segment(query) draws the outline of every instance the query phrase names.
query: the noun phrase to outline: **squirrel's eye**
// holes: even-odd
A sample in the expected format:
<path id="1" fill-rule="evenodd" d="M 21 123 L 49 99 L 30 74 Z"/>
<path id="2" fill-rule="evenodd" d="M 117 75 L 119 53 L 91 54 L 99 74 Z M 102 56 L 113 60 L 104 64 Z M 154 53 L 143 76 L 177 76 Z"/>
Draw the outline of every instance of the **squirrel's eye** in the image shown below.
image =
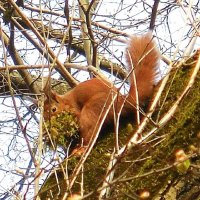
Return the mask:
<path id="1" fill-rule="evenodd" d="M 51 112 L 52 110 L 52 114 L 53 113 L 57 111 L 57 108 L 56 107 L 52 107 Z"/>

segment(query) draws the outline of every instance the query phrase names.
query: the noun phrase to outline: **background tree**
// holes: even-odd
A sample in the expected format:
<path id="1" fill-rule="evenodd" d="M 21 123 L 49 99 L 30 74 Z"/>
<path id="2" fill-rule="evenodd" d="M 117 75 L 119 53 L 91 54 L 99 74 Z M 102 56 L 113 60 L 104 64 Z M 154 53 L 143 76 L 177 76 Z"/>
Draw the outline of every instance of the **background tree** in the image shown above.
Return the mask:
<path id="1" fill-rule="evenodd" d="M 125 1 L 115 1 L 111 2 L 94 0 L 64 1 L 58 1 L 0 0 L 0 10 L 1 14 L 0 29 L 1 46 L 0 69 L 1 112 L 0 129 L 0 171 L 1 175 L 0 184 L 0 199 L 7 199 L 49 199 L 66 199 L 75 194 L 90 199 L 189 199 L 200 199 L 200 177 L 199 173 L 200 151 L 200 79 L 199 75 L 200 59 L 198 48 L 200 43 L 199 38 L 199 1 Z M 152 30 L 161 52 L 163 61 L 158 72 L 158 81 L 162 79 L 156 90 L 150 109 L 142 123 L 137 128 L 131 120 L 128 126 L 124 125 L 119 135 L 119 147 L 117 152 L 113 134 L 106 134 L 105 138 L 101 139 L 91 152 L 83 158 L 74 158 L 64 159 L 66 153 L 59 148 L 55 151 L 49 149 L 43 152 L 43 121 L 42 117 L 44 96 L 43 90 L 49 77 L 52 89 L 63 94 L 69 87 L 73 87 L 79 82 L 93 77 L 97 75 L 108 78 L 119 85 L 127 76 L 123 53 L 129 36 L 133 34 L 143 34 L 150 29 Z M 28 97 L 39 98 L 39 109 L 27 101 Z"/>

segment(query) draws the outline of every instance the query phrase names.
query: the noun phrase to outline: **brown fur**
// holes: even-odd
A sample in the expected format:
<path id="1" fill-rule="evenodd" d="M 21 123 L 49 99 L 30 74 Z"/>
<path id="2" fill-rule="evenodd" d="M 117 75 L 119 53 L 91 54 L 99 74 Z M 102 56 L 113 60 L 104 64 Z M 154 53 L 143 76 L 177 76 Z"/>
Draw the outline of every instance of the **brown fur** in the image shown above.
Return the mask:
<path id="1" fill-rule="evenodd" d="M 83 82 L 78 85 L 70 91 L 63 95 L 59 95 L 52 91 L 51 98 L 46 100 L 44 107 L 44 116 L 45 120 L 49 119 L 51 116 L 55 115 L 64 110 L 72 111 L 77 117 L 79 122 L 80 130 L 80 136 L 83 140 L 83 145 L 87 146 L 89 142 L 93 137 L 96 133 L 97 129 L 104 114 L 109 105 L 112 100 L 113 94 L 116 94 L 118 91 L 112 84 L 104 80 L 101 80 L 97 78 L 93 78 L 93 79 Z M 156 74 L 156 69 L 160 58 L 160 54 L 156 47 L 152 37 L 151 32 L 142 36 L 134 36 L 130 39 L 126 55 L 128 66 L 131 71 L 133 67 L 136 78 L 136 83 L 138 92 L 139 102 L 140 106 L 152 93 Z M 114 110 L 111 106 L 103 126 L 113 122 L 114 116 L 114 112 L 118 112 L 121 106 L 123 105 L 123 109 L 121 115 L 126 116 L 135 113 L 136 98 L 135 85 L 133 79 L 133 73 L 130 73 L 130 79 L 131 85 L 130 90 L 124 105 L 123 104 L 126 96 L 119 94 L 118 98 L 114 101 Z"/>

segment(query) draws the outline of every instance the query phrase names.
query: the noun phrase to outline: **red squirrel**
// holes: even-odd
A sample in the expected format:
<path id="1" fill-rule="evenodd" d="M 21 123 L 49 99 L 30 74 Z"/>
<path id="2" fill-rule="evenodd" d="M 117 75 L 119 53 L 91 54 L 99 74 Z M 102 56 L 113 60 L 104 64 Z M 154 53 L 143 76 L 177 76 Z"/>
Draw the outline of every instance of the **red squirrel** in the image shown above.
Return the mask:
<path id="1" fill-rule="evenodd" d="M 51 99 L 47 98 L 44 104 L 44 119 L 46 120 L 53 116 L 58 114 L 63 111 L 70 111 L 77 117 L 80 130 L 80 137 L 83 146 L 87 146 L 89 142 L 94 136 L 100 123 L 102 117 L 112 101 L 113 95 L 118 93 L 118 89 L 109 82 L 98 78 L 94 78 L 80 83 L 77 86 L 63 95 L 59 95 L 52 91 L 51 92 Z M 136 87 L 140 106 L 152 95 L 154 85 L 157 68 L 160 58 L 160 53 L 157 48 L 151 33 L 140 36 L 132 36 L 127 47 L 126 58 L 130 75 L 130 89 L 127 95 L 118 94 L 118 95 L 108 113 L 104 122 L 104 126 L 114 122 L 114 112 L 119 112 L 120 107 L 123 106 L 121 116 L 123 117 L 136 114 Z M 135 75 L 135 82 L 133 77 Z"/>

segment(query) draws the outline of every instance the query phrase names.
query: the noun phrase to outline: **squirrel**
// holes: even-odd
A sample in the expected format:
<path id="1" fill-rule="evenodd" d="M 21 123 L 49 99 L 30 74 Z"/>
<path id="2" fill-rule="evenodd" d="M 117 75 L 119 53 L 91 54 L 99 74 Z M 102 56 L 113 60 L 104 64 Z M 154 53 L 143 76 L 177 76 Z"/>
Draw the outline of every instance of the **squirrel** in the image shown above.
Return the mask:
<path id="1" fill-rule="evenodd" d="M 160 53 L 157 48 L 151 32 L 149 32 L 141 36 L 132 36 L 129 41 L 127 46 L 127 50 L 125 55 L 128 66 L 130 78 L 130 89 L 127 95 L 120 94 L 117 88 L 109 81 L 98 78 L 94 78 L 80 83 L 64 95 L 59 95 L 52 90 L 49 99 L 48 94 L 44 106 L 44 119 L 46 120 L 64 111 L 70 111 L 77 117 L 80 131 L 79 135 L 83 146 L 87 146 L 91 140 L 95 135 L 95 133 L 100 125 L 101 120 L 107 109 L 109 109 L 103 125 L 105 126 L 113 122 L 115 113 L 119 112 L 121 107 L 122 108 L 120 117 L 135 116 L 137 107 L 136 104 L 142 105 L 152 94 L 155 81 L 157 68 L 160 60 Z M 113 106 L 109 106 L 113 99 L 113 94 L 118 94 L 117 98 L 113 101 Z"/>

